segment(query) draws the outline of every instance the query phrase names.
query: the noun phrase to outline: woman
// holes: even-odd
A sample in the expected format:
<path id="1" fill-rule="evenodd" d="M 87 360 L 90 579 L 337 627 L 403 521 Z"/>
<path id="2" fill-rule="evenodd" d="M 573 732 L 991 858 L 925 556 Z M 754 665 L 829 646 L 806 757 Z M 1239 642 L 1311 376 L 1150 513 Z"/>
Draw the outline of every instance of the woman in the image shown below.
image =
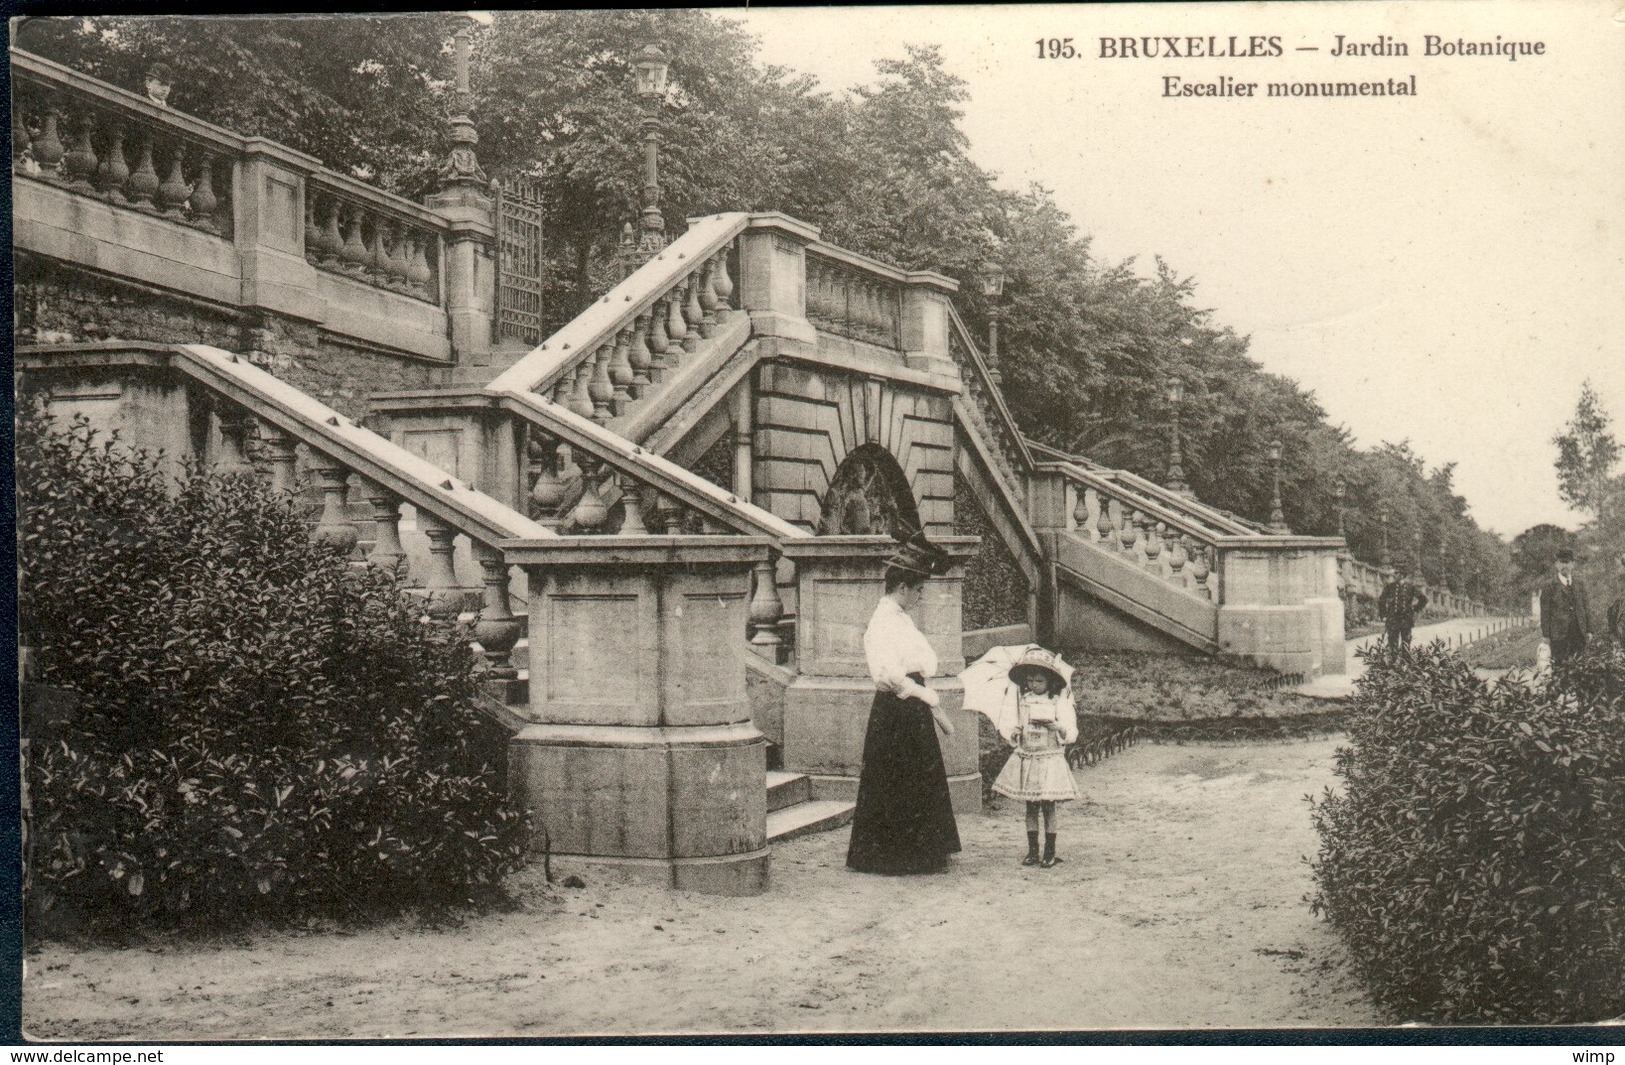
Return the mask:
<path id="1" fill-rule="evenodd" d="M 907 612 L 919 604 L 928 577 L 946 572 L 951 560 L 917 533 L 887 562 L 884 595 L 875 610 L 864 636 L 865 655 L 877 690 L 870 711 L 847 863 L 856 871 L 898 875 L 943 871 L 949 855 L 961 850 L 936 729 L 950 736 L 954 730 L 936 692 L 925 685 L 938 666 L 936 655 Z"/>

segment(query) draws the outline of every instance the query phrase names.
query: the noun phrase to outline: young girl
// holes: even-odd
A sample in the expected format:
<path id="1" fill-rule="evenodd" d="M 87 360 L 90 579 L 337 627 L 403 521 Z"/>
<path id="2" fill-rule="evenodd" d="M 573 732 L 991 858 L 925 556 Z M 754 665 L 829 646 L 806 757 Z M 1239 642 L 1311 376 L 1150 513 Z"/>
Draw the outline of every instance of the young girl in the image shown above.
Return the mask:
<path id="1" fill-rule="evenodd" d="M 1078 737 L 1075 710 L 1067 676 L 1072 670 L 1054 653 L 1035 646 L 1025 651 L 1007 673 L 1012 691 L 1005 696 L 996 727 L 1015 750 L 991 788 L 1000 794 L 1026 802 L 1026 826 L 1029 850 L 1021 865 L 1051 868 L 1062 860 L 1056 856 L 1057 803 L 1078 798 L 1064 747 Z M 1044 849 L 1041 858 L 1038 846 L 1041 816 L 1043 821 Z"/>

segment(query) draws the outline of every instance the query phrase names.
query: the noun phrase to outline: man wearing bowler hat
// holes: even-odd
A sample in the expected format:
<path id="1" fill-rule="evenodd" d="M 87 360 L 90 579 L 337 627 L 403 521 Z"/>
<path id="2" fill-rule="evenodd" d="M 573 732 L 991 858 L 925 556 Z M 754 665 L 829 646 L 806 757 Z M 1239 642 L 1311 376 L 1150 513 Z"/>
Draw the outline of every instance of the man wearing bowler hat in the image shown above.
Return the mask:
<path id="1" fill-rule="evenodd" d="M 1555 576 L 1540 591 L 1541 632 L 1549 646 L 1553 665 L 1559 665 L 1584 648 L 1591 632 L 1591 623 L 1587 591 L 1582 581 L 1574 575 L 1574 553 L 1565 547 L 1556 553 Z"/>

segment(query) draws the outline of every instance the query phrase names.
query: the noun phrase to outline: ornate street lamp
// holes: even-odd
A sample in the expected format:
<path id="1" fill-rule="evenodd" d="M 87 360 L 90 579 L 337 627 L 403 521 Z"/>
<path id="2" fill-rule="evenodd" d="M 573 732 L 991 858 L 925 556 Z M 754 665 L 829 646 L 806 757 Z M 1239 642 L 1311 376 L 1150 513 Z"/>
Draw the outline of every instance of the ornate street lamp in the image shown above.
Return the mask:
<path id="1" fill-rule="evenodd" d="M 998 335 L 1002 309 L 1000 301 L 1003 295 L 1006 276 L 1002 266 L 995 262 L 985 268 L 980 278 L 982 294 L 990 299 L 988 354 L 987 361 L 989 376 L 995 385 L 1002 383 L 1002 375 L 999 368 Z"/>
<path id="2" fill-rule="evenodd" d="M 1270 532 L 1279 535 L 1290 535 L 1290 529 L 1286 524 L 1282 507 L 1280 475 L 1281 471 L 1282 445 L 1279 440 L 1272 440 L 1269 444 L 1269 455 L 1272 471 L 1272 488 L 1270 516 L 1267 527 Z"/>
<path id="3" fill-rule="evenodd" d="M 438 184 L 443 193 L 458 190 L 483 197 L 490 182 L 477 159 L 475 149 L 479 139 L 476 127 L 470 115 L 472 101 L 469 72 L 471 36 L 475 27 L 483 24 L 482 17 L 472 14 L 456 15 L 457 23 L 453 32 L 456 87 L 452 110 L 448 120 L 451 148 L 439 171 Z"/>
<path id="4" fill-rule="evenodd" d="M 1345 502 L 1347 491 L 1347 482 L 1345 476 L 1339 472 L 1335 477 L 1333 486 L 1337 521 L 1337 536 L 1346 541 L 1345 514 Z"/>
<path id="5" fill-rule="evenodd" d="M 1416 576 L 1419 581 L 1424 580 L 1422 569 L 1423 535 L 1419 527 L 1413 534 L 1414 550 L 1414 564 Z"/>
<path id="6" fill-rule="evenodd" d="M 1190 487 L 1186 481 L 1182 461 L 1180 430 L 1180 407 L 1183 396 L 1183 382 L 1177 374 L 1169 377 L 1166 395 L 1170 410 L 1170 457 L 1167 478 L 1167 487 L 1172 491 L 1187 497 L 1192 495 Z"/>
<path id="7" fill-rule="evenodd" d="M 1390 564 L 1390 554 L 1388 530 L 1388 513 L 1385 507 L 1379 509 L 1379 519 L 1381 530 L 1381 546 L 1379 562 L 1382 568 L 1388 568 Z"/>
<path id="8" fill-rule="evenodd" d="M 644 147 L 644 166 L 643 201 L 638 230 L 634 237 L 630 222 L 623 231 L 621 248 L 626 272 L 630 273 L 664 249 L 667 241 L 663 218 L 659 206 L 660 190 L 658 174 L 658 156 L 660 136 L 659 106 L 668 86 L 669 58 L 657 45 L 649 44 L 640 50 L 634 64 L 637 95 L 645 110 L 640 126 Z"/>

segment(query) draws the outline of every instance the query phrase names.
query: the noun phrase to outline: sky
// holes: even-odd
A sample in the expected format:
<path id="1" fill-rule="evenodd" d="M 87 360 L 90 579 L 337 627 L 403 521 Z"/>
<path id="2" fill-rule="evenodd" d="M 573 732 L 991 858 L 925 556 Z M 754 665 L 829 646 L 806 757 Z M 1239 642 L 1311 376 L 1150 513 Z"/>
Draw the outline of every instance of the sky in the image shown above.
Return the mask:
<path id="1" fill-rule="evenodd" d="M 1625 6 L 1594 0 L 1425 0 L 1419 2 L 763 9 L 724 12 L 760 38 L 760 59 L 813 75 L 831 92 L 874 80 L 875 59 L 904 56 L 905 43 L 935 44 L 972 94 L 962 124 L 973 158 L 1009 188 L 1045 185 L 1108 262 L 1131 258 L 1149 275 L 1155 254 L 1198 282 L 1195 302 L 1251 340 L 1251 353 L 1266 369 L 1297 379 L 1361 447 L 1406 439 L 1431 467 L 1455 462 L 1455 484 L 1480 525 L 1510 537 L 1541 521 L 1573 528 L 1583 519 L 1557 497 L 1552 439 L 1572 415 L 1583 381 L 1590 379 L 1625 438 Z M 1280 56 L 1102 58 L 1101 38 L 1210 37 L 1245 52 L 1251 37 L 1278 38 Z M 1415 75 L 1415 97 L 1268 98 L 1269 83 L 1408 80 Z M 1429 35 L 1442 42 L 1542 42 L 1541 55 L 1425 55 Z M 1255 83 L 1254 96 L 1165 97 L 1168 76 L 1185 84 Z M 1073 58 L 1038 59 L 1038 41 L 1071 38 Z M 1333 56 L 1340 34 L 1347 44 L 1372 44 L 1377 54 Z"/>

